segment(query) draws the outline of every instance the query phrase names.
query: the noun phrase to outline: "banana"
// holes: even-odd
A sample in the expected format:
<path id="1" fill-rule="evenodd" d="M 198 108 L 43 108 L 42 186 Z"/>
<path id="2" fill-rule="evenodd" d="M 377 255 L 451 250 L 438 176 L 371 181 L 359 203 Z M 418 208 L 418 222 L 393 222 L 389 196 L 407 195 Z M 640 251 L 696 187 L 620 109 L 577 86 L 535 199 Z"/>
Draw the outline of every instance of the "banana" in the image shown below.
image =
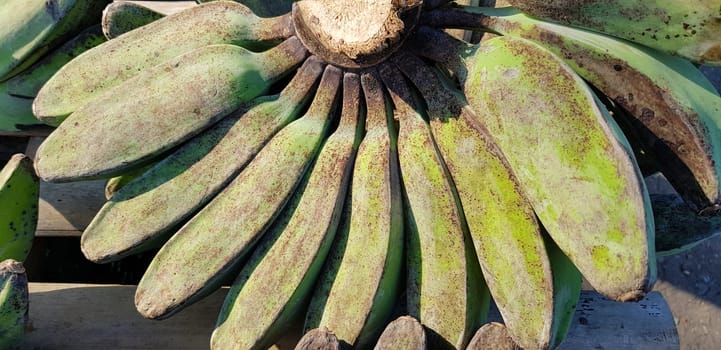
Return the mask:
<path id="1" fill-rule="evenodd" d="M 110 4 L 104 9 L 101 20 L 102 32 L 107 39 L 113 39 L 123 34 L 158 20 L 166 16 L 166 15 L 143 5 L 133 2 L 117 1 Z M 195 7 L 195 3 L 190 3 Z"/>
<path id="2" fill-rule="evenodd" d="M 110 200 L 113 196 L 117 192 L 131 182 L 137 178 L 141 176 L 148 170 L 156 165 L 158 163 L 152 163 L 145 166 L 131 171 L 115 177 L 108 179 L 105 186 L 105 194 L 106 200 Z"/>
<path id="3" fill-rule="evenodd" d="M 426 338 L 426 333 L 424 328 L 418 320 L 409 316 L 401 316 L 387 325 L 373 350 L 425 350 L 429 348 Z"/>
<path id="4" fill-rule="evenodd" d="M 19 349 L 23 348 L 23 341 L 25 328 L 28 321 L 28 303 L 29 299 L 28 288 L 28 280 L 22 263 L 8 258 L 0 263 L 0 348 L 5 349 Z"/>
<path id="5" fill-rule="evenodd" d="M 135 298 L 136 308 L 144 317 L 156 319 L 165 318 L 218 288 L 220 283 L 229 273 L 237 273 L 238 264 L 263 234 L 285 204 L 319 149 L 323 137 L 332 119 L 334 104 L 342 75 L 339 69 L 327 66 L 315 98 L 307 114 L 284 128 L 264 147 L 247 167 L 212 201 L 179 230 L 159 251 L 146 271 L 137 288 Z"/>
<path id="6" fill-rule="evenodd" d="M 91 25 L 99 22 L 100 12 L 110 0 L 4 0 L 0 5 L 0 16 L 3 24 L 0 28 L 0 81 L 6 80 L 26 68 L 48 51 L 74 36 L 84 29 Z"/>
<path id="7" fill-rule="evenodd" d="M 265 236 L 278 236 L 269 249 L 257 248 L 246 264 L 227 296 L 211 339 L 211 348 L 218 349 L 238 348 L 247 349 L 267 349 L 286 331 L 291 320 L 299 313 L 310 293 L 333 241 L 344 203 L 352 169 L 354 154 L 360 142 L 362 130 L 358 123 L 359 113 L 360 82 L 357 74 L 347 73 L 344 78 L 343 91 L 343 110 L 339 126 L 324 144 L 310 174 L 310 178 L 302 190 L 296 190 L 296 201 L 287 205 L 295 210 L 285 210 L 290 218 L 281 224 L 274 224 Z M 258 303 L 258 299 L 266 299 L 264 303 Z M 286 267 L 279 270 L 278 266 Z"/>
<path id="8" fill-rule="evenodd" d="M 619 301 L 638 300 L 652 287 L 656 274 L 653 219 L 647 191 L 628 144 L 616 125 L 585 84 L 572 70 L 552 53 L 538 45 L 524 39 L 507 37 L 494 38 L 479 46 L 469 46 L 439 31 L 420 26 L 418 36 L 414 41 L 414 50 L 439 59 L 458 74 L 471 107 L 480 113 L 477 119 L 485 125 L 508 160 L 536 214 L 553 239 L 599 293 Z"/>
<path id="9" fill-rule="evenodd" d="M 250 100 L 264 93 L 272 84 L 305 59 L 307 52 L 298 39 L 292 36 L 279 46 L 261 53 L 253 53 L 235 45 L 213 45 L 204 47 L 147 70 L 122 84 L 73 113 L 68 123 L 60 125 L 40 146 L 36 159 L 36 169 L 41 179 L 51 182 L 69 181 L 113 176 L 142 165 L 213 124 Z M 180 91 L 182 96 L 177 96 L 176 91 Z"/>
<path id="10" fill-rule="evenodd" d="M 0 131 L 18 131 L 28 126 L 43 124 L 32 115 L 32 98 L 24 98 L 12 96 L 8 93 L 8 88 L 7 83 L 1 81 L 0 86 Z"/>
<path id="11" fill-rule="evenodd" d="M 641 140 L 643 146 L 656 156 L 661 170 L 676 189 L 695 211 L 713 210 L 719 201 L 719 175 L 721 171 L 721 99 L 710 83 L 696 67 L 686 60 L 611 37 L 581 29 L 572 28 L 531 18 L 512 8 L 499 9 L 466 7 L 462 10 L 477 15 L 466 19 L 468 25 L 481 26 L 503 35 L 518 36 L 531 40 L 548 49 L 562 59 L 578 74 L 630 113 L 631 119 L 627 121 Z M 463 14 L 446 10 L 445 18 L 462 18 Z"/>
<path id="12" fill-rule="evenodd" d="M 10 259 L 24 261 L 28 254 L 32 245 L 37 224 L 38 215 L 39 182 L 34 172 L 32 160 L 23 154 L 16 154 L 10 160 L 0 171 L 0 220 L 0 260 Z"/>
<path id="13" fill-rule="evenodd" d="M 590 29 L 635 42 L 701 63 L 721 65 L 721 7 L 718 0 L 697 0 L 691 1 L 659 0 L 651 1 L 637 0 L 585 1 L 581 2 L 569 0 L 509 0 L 512 5 L 531 15 L 569 25 Z"/>
<path id="14" fill-rule="evenodd" d="M 366 134 L 358 150 L 354 167 L 350 203 L 350 220 L 346 237 L 340 236 L 344 243 L 335 245 L 330 264 L 319 279 L 321 288 L 314 294 L 306 320 L 305 329 L 325 327 L 334 333 L 340 341 L 358 348 L 371 347 L 384 327 L 391 312 L 398 292 L 403 252 L 403 232 L 401 190 L 394 127 L 379 77 L 375 70 L 369 70 L 360 77 L 367 107 Z"/>
<path id="15" fill-rule="evenodd" d="M 266 19 L 257 18 L 247 7 L 237 3 L 222 1 L 196 6 L 189 9 L 166 17 L 137 29 L 86 52 L 63 67 L 39 92 L 33 106 L 34 114 L 41 120 L 62 120 L 72 113 L 128 79 L 152 67 L 199 48 L 215 44 L 232 44 L 255 50 L 265 48 L 293 34 L 289 16 Z"/>
<path id="16" fill-rule="evenodd" d="M 255 15 L 262 17 L 270 17 L 279 16 L 290 12 L 292 5 L 296 0 L 276 0 L 272 1 L 262 0 L 233 0 L 246 6 L 252 10 Z M 218 0 L 197 0 L 198 3 L 212 2 Z"/>
<path id="17" fill-rule="evenodd" d="M 34 98 L 38 93 L 42 86 L 64 65 L 79 55 L 91 48 L 101 44 L 106 41 L 102 34 L 100 25 L 95 25 L 86 29 L 76 36 L 62 45 L 48 53 L 38 61 L 27 69 L 7 81 L 8 93 L 15 96 L 29 98 Z M 28 112 L 31 112 L 31 108 L 28 108 Z"/>
<path id="18" fill-rule="evenodd" d="M 317 81 L 323 72 L 323 63 L 312 56 L 299 69 L 293 78 L 279 95 L 262 98 L 259 104 L 245 113 L 237 113 L 221 121 L 210 129 L 189 141 L 144 174 L 121 189 L 103 206 L 84 232 L 81 239 L 81 248 L 86 257 L 95 262 L 111 262 L 145 249 L 148 242 L 165 237 L 214 197 L 219 192 L 239 173 L 273 135 L 297 117 L 305 107 Z"/>
<path id="19" fill-rule="evenodd" d="M 581 279 L 580 274 L 569 261 L 560 258 L 550 250 L 534 213 L 506 159 L 460 93 L 441 79 L 440 73 L 426 66 L 419 58 L 409 55 L 400 55 L 393 60 L 417 87 L 427 102 L 433 137 L 456 187 L 480 264 L 490 291 L 514 339 L 528 349 L 551 348 L 563 341 L 580 293 Z"/>
<path id="20" fill-rule="evenodd" d="M 395 105 L 394 116 L 399 120 L 398 151 L 401 176 L 405 191 L 405 216 L 407 251 L 407 287 L 406 291 L 408 312 L 440 337 L 439 341 L 453 348 L 463 349 L 475 330 L 482 322 L 488 306 L 484 293 L 485 287 L 471 238 L 465 227 L 457 196 L 448 179 L 443 162 L 435 147 L 430 128 L 417 111 L 418 105 L 399 71 L 391 65 L 382 65 L 379 71 Z"/>

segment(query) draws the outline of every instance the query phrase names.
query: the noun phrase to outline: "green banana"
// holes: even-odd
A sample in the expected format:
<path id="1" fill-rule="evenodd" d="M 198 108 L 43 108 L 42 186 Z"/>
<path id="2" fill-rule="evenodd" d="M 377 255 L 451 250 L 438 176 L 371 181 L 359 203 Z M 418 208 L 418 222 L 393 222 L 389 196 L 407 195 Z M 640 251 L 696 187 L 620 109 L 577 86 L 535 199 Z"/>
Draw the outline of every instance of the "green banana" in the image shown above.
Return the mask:
<path id="1" fill-rule="evenodd" d="M 11 259 L 22 261 L 27 257 L 32 245 L 37 224 L 38 216 L 39 181 L 33 169 L 33 163 L 30 158 L 22 154 L 16 154 L 10 160 L 0 171 L 0 222 L 0 260 Z"/>
<path id="2" fill-rule="evenodd" d="M 121 175 L 108 179 L 106 183 L 104 192 L 105 194 L 106 200 L 110 200 L 118 191 L 137 178 L 143 175 L 147 171 L 155 166 L 158 163 L 152 163 L 143 167 L 135 169 Z"/>
<path id="3" fill-rule="evenodd" d="M 417 319 L 409 316 L 401 316 L 387 325 L 373 350 L 425 350 L 429 348 L 425 330 L 423 326 Z"/>
<path id="4" fill-rule="evenodd" d="M 375 70 L 369 70 L 360 77 L 367 106 L 366 134 L 358 150 L 354 167 L 350 203 L 350 217 L 346 233 L 340 234 L 345 243 L 333 246 L 335 250 L 330 257 L 332 261 L 320 278 L 321 289 L 314 294 L 306 320 L 305 329 L 325 327 L 334 333 L 340 341 L 358 348 L 370 347 L 379 335 L 391 313 L 398 289 L 403 251 L 403 230 L 401 193 L 396 144 L 396 136 L 380 80 Z"/>
<path id="5" fill-rule="evenodd" d="M 5 80 L 22 71 L 46 53 L 77 34 L 84 29 L 91 25 L 99 22 L 101 11 L 110 0 L 4 0 L 0 5 L 0 12 L 3 24 L 0 28 L 0 81 Z"/>
<path id="6" fill-rule="evenodd" d="M 32 98 L 24 98 L 12 96 L 8 93 L 8 87 L 6 82 L 0 82 L 0 131 L 18 131 L 28 126 L 43 124 L 32 115 Z"/>
<path id="7" fill-rule="evenodd" d="M 295 200 L 287 206 L 295 208 L 285 216 L 291 216 L 280 225 L 276 224 L 264 235 L 278 237 L 268 249 L 257 248 L 241 272 L 226 298 L 211 339 L 211 347 L 217 349 L 237 348 L 248 349 L 267 349 L 287 330 L 289 322 L 299 313 L 310 293 L 333 241 L 346 196 L 346 190 L 349 184 L 355 150 L 360 142 L 362 129 L 358 122 L 360 110 L 359 102 L 360 84 L 358 75 L 347 73 L 344 78 L 343 91 L 343 110 L 339 126 L 324 144 L 310 174 L 310 179 L 301 192 L 296 190 Z M 266 302 L 258 304 L 258 298 L 265 298 Z M 278 266 L 286 267 L 279 270 Z"/>
<path id="8" fill-rule="evenodd" d="M 691 1 L 659 0 L 651 1 L 637 0 L 585 1 L 581 2 L 573 0 L 508 0 L 512 5 L 531 15 L 565 24 L 589 29 L 642 44 L 649 47 L 681 56 L 696 62 L 717 65 L 721 65 L 721 7 L 718 0 L 697 0 Z"/>
<path id="9" fill-rule="evenodd" d="M 463 350 L 475 330 L 482 323 L 488 307 L 487 300 L 484 296 L 485 287 L 472 241 L 467 231 L 456 193 L 449 180 L 439 153 L 436 149 L 429 125 L 417 111 L 418 105 L 399 71 L 391 65 L 382 65 L 379 71 L 395 105 L 394 115 L 400 122 L 398 138 L 398 152 L 401 176 L 405 191 L 405 216 L 407 251 L 407 285 L 406 292 L 408 312 L 441 338 L 450 347 Z"/>
<path id="10" fill-rule="evenodd" d="M 232 44 L 255 50 L 265 48 L 293 34 L 289 16 L 266 19 L 257 18 L 247 7 L 237 3 L 224 1 L 196 6 L 184 11 L 163 18 L 92 49 L 67 64 L 41 89 L 34 103 L 34 114 L 41 120 L 62 120 L 75 111 L 132 77 L 152 67 L 199 48 L 215 44 Z M 172 92 L 164 94 L 173 96 Z"/>
<path id="11" fill-rule="evenodd" d="M 469 46 L 439 31 L 420 26 L 419 33 L 425 32 L 414 40 L 414 51 L 438 58 L 458 74 L 469 102 L 491 134 L 508 160 L 537 215 L 553 239 L 574 263 L 596 290 L 612 299 L 623 301 L 639 299 L 650 289 L 655 279 L 654 227 L 648 194 L 627 142 L 616 125 L 582 80 L 565 64 L 552 53 L 538 45 L 524 39 L 507 37 L 494 38 L 478 46 Z"/>
<path id="12" fill-rule="evenodd" d="M 443 81 L 440 73 L 426 66 L 419 58 L 409 55 L 400 55 L 393 60 L 417 87 L 427 102 L 434 139 L 457 189 L 480 264 L 490 291 L 514 339 L 527 349 L 552 348 L 563 340 L 580 292 L 581 277 L 571 263 L 558 258 L 549 251 L 534 213 L 506 159 L 460 93 Z M 578 293 L 566 293 L 570 289 L 577 289 Z"/>
<path id="13" fill-rule="evenodd" d="M 134 2 L 117 1 L 110 4 L 104 9 L 101 20 L 102 32 L 107 39 L 113 39 L 123 34 L 158 20 L 166 16 L 166 15 L 155 10 Z"/>
<path id="14" fill-rule="evenodd" d="M 263 0 L 233 0 L 246 6 L 252 10 L 255 15 L 262 17 L 273 17 L 288 13 L 291 11 L 292 3 L 297 0 L 275 0 L 271 1 Z M 198 3 L 212 2 L 218 0 L 197 0 Z"/>
<path id="15" fill-rule="evenodd" d="M 42 180 L 58 182 L 113 176 L 142 165 L 208 127 L 249 101 L 265 92 L 272 84 L 305 59 L 307 52 L 298 39 L 292 36 L 279 46 L 261 53 L 253 53 L 235 45 L 211 45 L 193 51 L 150 69 L 127 81 L 73 113 L 68 123 L 62 124 L 43 142 L 36 156 L 36 168 Z M 180 91 L 182 96 L 178 96 L 174 91 Z"/>
<path id="16" fill-rule="evenodd" d="M 572 28 L 531 18 L 512 8 L 495 9 L 466 7 L 460 10 L 477 15 L 465 18 L 468 25 L 485 28 L 505 35 L 522 37 L 533 41 L 548 49 L 562 59 L 578 74 L 629 112 L 632 117 L 628 122 L 642 141 L 642 145 L 656 156 L 661 170 L 686 201 L 697 211 L 713 209 L 719 201 L 719 175 L 721 171 L 721 99 L 710 83 L 696 67 L 686 60 L 611 37 L 581 29 Z M 461 18 L 465 15 L 457 11 L 447 11 L 441 18 Z"/>
<path id="17" fill-rule="evenodd" d="M 91 48 L 101 44 L 106 41 L 102 34 L 99 24 L 86 29 L 70 40 L 44 56 L 38 61 L 26 70 L 10 79 L 6 82 L 9 94 L 20 97 L 33 98 L 37 95 L 42 86 L 64 65 L 79 55 Z M 27 112 L 31 112 L 30 108 Z"/>
<path id="18" fill-rule="evenodd" d="M 244 113 L 239 112 L 225 119 L 188 142 L 164 159 L 142 176 L 132 181 L 120 190 L 103 206 L 84 232 L 81 239 L 81 248 L 86 257 L 95 262 L 111 262 L 145 249 L 146 243 L 165 236 L 201 208 L 228 184 L 258 152 L 274 134 L 296 118 L 306 106 L 312 91 L 323 71 L 323 62 L 311 56 L 299 69 L 293 78 L 278 96 L 260 98 L 257 105 Z"/>
<path id="19" fill-rule="evenodd" d="M 340 69 L 327 66 L 313 103 L 305 116 L 292 123 L 276 134 L 245 169 L 212 201 L 179 230 L 159 251 L 146 271 L 137 288 L 135 298 L 136 308 L 144 317 L 157 319 L 164 318 L 168 316 L 218 288 L 224 277 L 231 273 L 237 273 L 238 264 L 263 234 L 287 201 L 315 156 L 332 119 L 332 111 L 341 79 Z"/>
<path id="20" fill-rule="evenodd" d="M 5 349 L 19 349 L 23 348 L 23 341 L 25 328 L 28 321 L 28 303 L 29 299 L 28 286 L 28 282 L 24 267 L 21 263 L 12 259 L 8 259 L 0 262 L 0 348 Z"/>

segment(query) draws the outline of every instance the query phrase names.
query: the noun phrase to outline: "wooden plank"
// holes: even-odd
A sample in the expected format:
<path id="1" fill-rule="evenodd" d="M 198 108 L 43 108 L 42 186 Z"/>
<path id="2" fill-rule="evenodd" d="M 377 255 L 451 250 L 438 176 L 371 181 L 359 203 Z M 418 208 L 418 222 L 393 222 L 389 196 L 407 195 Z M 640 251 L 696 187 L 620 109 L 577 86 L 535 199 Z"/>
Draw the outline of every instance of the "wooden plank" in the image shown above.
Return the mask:
<path id="1" fill-rule="evenodd" d="M 32 326 L 26 337 L 26 348 L 31 349 L 184 349 L 207 349 L 214 323 L 227 289 L 220 290 L 201 301 L 167 320 L 155 321 L 143 319 L 135 310 L 133 302 L 135 286 L 30 283 L 30 318 Z M 657 350 L 678 349 L 679 345 L 672 314 L 659 292 L 651 292 L 646 299 L 638 303 L 620 303 L 607 300 L 592 292 L 583 292 L 568 338 L 560 348 L 565 350 L 590 349 L 652 349 Z M 300 334 L 294 334 L 286 338 L 280 349 L 292 349 Z"/>
<path id="2" fill-rule="evenodd" d="M 40 187 L 39 215 L 36 236 L 79 236 L 105 202 L 104 192 L 105 180 L 72 183 L 64 183 L 58 184 L 41 182 Z"/>

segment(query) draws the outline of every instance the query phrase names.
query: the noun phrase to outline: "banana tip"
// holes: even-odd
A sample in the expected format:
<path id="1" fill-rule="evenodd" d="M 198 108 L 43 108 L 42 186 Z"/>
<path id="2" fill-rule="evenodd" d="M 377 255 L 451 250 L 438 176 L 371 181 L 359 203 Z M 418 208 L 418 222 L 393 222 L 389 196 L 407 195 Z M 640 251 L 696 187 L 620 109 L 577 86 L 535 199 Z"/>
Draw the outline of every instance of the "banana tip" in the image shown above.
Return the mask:
<path id="1" fill-rule="evenodd" d="M 626 302 L 635 302 L 640 300 L 644 298 L 646 294 L 647 293 L 643 290 L 634 290 L 622 294 L 617 297 L 615 301 Z"/>

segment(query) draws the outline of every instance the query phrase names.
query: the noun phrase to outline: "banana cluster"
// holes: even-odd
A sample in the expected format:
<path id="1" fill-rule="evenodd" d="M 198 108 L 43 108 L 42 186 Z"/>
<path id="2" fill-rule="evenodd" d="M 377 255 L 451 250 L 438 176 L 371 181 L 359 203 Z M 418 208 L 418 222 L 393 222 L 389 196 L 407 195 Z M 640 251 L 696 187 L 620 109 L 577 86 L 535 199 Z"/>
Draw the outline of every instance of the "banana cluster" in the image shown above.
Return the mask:
<path id="1" fill-rule="evenodd" d="M 433 348 L 464 348 L 485 320 L 492 297 L 514 341 L 525 349 L 553 349 L 563 341 L 580 294 L 582 274 L 598 292 L 618 301 L 639 300 L 652 286 L 656 276 L 655 222 L 684 214 L 692 223 L 719 211 L 721 98 L 692 62 L 721 65 L 718 3 L 710 0 L 678 5 L 663 1 L 584 1 L 511 1 L 521 9 L 463 6 L 445 1 L 350 1 L 304 0 L 295 4 L 289 1 L 209 2 L 154 20 L 143 17 L 114 33 L 112 39 L 78 56 L 59 70 L 38 92 L 32 108 L 39 119 L 60 125 L 37 151 L 36 169 L 43 180 L 60 182 L 112 177 L 106 203 L 83 234 L 81 244 L 87 259 L 103 263 L 160 247 L 136 290 L 135 303 L 140 314 L 153 319 L 166 318 L 232 281 L 210 342 L 213 349 L 266 349 L 302 318 L 305 330 L 330 330 L 339 341 L 360 349 L 372 347 L 393 315 L 412 315 L 430 331 Z M 381 25 L 383 36 L 362 41 L 362 30 L 340 25 L 359 22 L 350 9 L 364 15 L 386 2 L 386 23 L 370 16 L 367 26 Z M 663 173 L 682 198 L 649 197 L 642 171 Z M 503 35 L 471 45 L 444 32 L 446 28 L 494 32 Z M 706 236 L 684 234 L 685 240 L 668 239 L 663 250 L 679 250 Z M 341 48 L 321 45 L 325 41 L 337 43 Z"/>

